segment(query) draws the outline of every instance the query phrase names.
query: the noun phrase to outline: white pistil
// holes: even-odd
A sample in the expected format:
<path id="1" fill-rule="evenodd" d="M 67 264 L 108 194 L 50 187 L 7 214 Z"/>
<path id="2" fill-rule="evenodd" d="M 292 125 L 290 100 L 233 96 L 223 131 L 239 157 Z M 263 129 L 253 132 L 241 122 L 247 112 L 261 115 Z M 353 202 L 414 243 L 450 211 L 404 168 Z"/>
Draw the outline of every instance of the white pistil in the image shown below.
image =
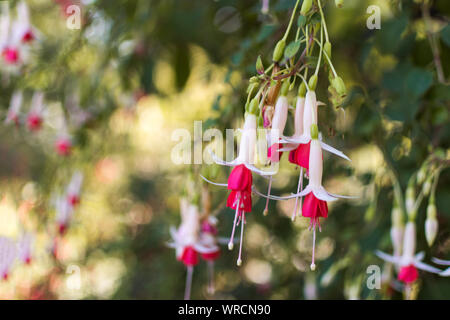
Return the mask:
<path id="1" fill-rule="evenodd" d="M 315 265 L 315 251 L 316 233 L 316 223 L 314 220 L 313 229 L 313 240 L 312 257 L 312 262 L 310 267 L 312 271 L 314 271 L 316 266 Z"/>
<path id="2" fill-rule="evenodd" d="M 240 198 L 238 198 L 238 200 L 236 208 L 235 217 L 234 219 L 232 231 L 228 245 L 228 249 L 231 250 L 232 250 L 234 246 L 233 241 L 234 243 L 234 236 L 237 219 L 239 212 Z"/>
<path id="3" fill-rule="evenodd" d="M 272 180 L 272 176 L 270 176 L 269 181 L 268 190 L 267 195 L 265 208 L 263 212 L 263 214 L 265 217 L 268 213 L 269 198 L 271 190 Z"/>
<path id="4" fill-rule="evenodd" d="M 242 262 L 241 256 L 242 252 L 243 238 L 244 229 L 245 219 L 245 212 L 242 212 L 242 218 L 241 231 L 240 244 L 239 253 L 237 261 L 237 266 L 241 266 Z"/>
<path id="5" fill-rule="evenodd" d="M 193 266 L 187 266 L 187 273 L 186 280 L 185 291 L 184 300 L 190 300 L 191 287 L 192 283 L 193 271 Z"/>

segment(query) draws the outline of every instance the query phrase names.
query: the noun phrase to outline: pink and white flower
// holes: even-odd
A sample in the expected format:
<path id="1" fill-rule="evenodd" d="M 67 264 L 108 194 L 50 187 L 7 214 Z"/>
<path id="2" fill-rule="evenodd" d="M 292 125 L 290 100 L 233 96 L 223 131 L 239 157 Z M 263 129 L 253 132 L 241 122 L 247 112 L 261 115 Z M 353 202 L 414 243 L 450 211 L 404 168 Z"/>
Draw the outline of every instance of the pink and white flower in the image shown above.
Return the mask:
<path id="1" fill-rule="evenodd" d="M 12 239 L 5 237 L 0 237 L 0 276 L 4 281 L 8 280 L 9 275 L 13 265 L 17 256 L 17 248 L 16 244 Z"/>
<path id="2" fill-rule="evenodd" d="M 32 131 L 38 131 L 41 129 L 43 121 L 44 107 L 44 94 L 41 92 L 35 92 L 33 95 L 31 103 L 31 107 L 29 112 L 27 116 L 27 125 L 29 130 Z"/>
<path id="3" fill-rule="evenodd" d="M 31 264 L 32 260 L 32 248 L 34 240 L 34 236 L 30 233 L 26 233 L 22 235 L 17 244 L 18 254 L 18 259 L 23 262 L 23 263 L 28 265 Z"/>
<path id="4" fill-rule="evenodd" d="M 424 256 L 423 252 L 415 254 L 416 246 L 416 227 L 414 221 L 410 221 L 406 224 L 403 241 L 403 252 L 401 257 L 397 257 L 389 255 L 380 251 L 376 251 L 376 255 L 382 259 L 399 267 L 398 280 L 408 285 L 416 281 L 419 275 L 417 268 L 428 272 L 440 274 L 441 270 L 431 266 L 422 262 Z"/>
<path id="5" fill-rule="evenodd" d="M 70 181 L 67 187 L 66 193 L 67 201 L 68 202 L 70 207 L 74 208 L 75 207 L 80 203 L 80 199 L 81 189 L 83 181 L 83 174 L 79 171 L 75 171 L 72 176 Z"/>
<path id="6" fill-rule="evenodd" d="M 55 206 L 57 214 L 56 215 L 57 228 L 58 232 L 61 236 L 65 234 L 70 223 L 74 211 L 73 207 L 69 201 L 64 197 L 58 197 L 55 202 Z"/>
<path id="7" fill-rule="evenodd" d="M 17 91 L 13 93 L 7 115 L 5 121 L 6 124 L 13 123 L 17 126 L 19 125 L 19 119 L 20 111 L 22 104 L 23 100 L 23 96 L 22 91 Z"/>

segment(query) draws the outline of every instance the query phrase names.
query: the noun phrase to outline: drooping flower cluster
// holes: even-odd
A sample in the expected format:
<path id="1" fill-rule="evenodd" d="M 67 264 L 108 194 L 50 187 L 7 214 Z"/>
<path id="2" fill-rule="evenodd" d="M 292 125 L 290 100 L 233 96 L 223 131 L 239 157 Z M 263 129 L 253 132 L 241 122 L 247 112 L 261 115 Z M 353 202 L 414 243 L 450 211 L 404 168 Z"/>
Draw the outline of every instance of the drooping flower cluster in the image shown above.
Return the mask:
<path id="1" fill-rule="evenodd" d="M 347 160 L 351 160 L 340 151 L 324 143 L 319 132 L 317 107 L 324 104 L 316 100 L 315 90 L 318 80 L 318 73 L 323 61 L 330 72 L 330 86 L 337 100 L 342 101 L 346 93 L 345 86 L 342 80 L 337 74 L 331 62 L 331 46 L 322 9 L 321 1 L 317 1 L 317 8 L 312 9 L 312 1 L 303 1 L 301 11 L 302 16 L 308 16 L 318 9 L 321 17 L 320 24 L 303 27 L 299 25 L 295 39 L 286 47 L 286 41 L 292 26 L 299 2 L 297 1 L 284 36 L 275 46 L 271 66 L 265 70 L 260 56 L 256 61 L 256 70 L 258 75 L 251 78 L 248 90 L 248 95 L 244 116 L 245 120 L 240 144 L 238 157 L 230 162 L 220 160 L 213 153 L 213 158 L 217 164 L 234 167 L 229 176 L 227 184 L 211 183 L 227 187 L 231 191 L 228 197 L 227 206 L 236 211 L 228 248 L 233 249 L 234 234 L 236 225 L 242 222 L 240 248 L 237 264 L 241 266 L 242 258 L 243 226 L 245 222 L 245 216 L 252 208 L 252 192 L 266 198 L 266 204 L 263 213 L 267 216 L 269 209 L 269 200 L 279 200 L 296 199 L 292 220 L 296 219 L 299 201 L 303 217 L 309 218 L 314 240 L 311 269 L 315 269 L 315 230 L 320 227 L 320 220 L 328 217 L 328 201 L 334 201 L 340 198 L 351 198 L 330 193 L 322 187 L 323 159 L 322 150 L 326 150 Z M 280 197 L 271 195 L 272 180 L 284 152 L 289 152 L 289 161 L 301 168 L 297 190 L 292 196 Z M 283 136 L 289 113 L 289 94 L 297 79 L 301 79 L 295 104 L 294 133 L 291 137 Z M 266 130 L 266 143 L 257 143 L 258 147 L 266 145 L 266 153 L 258 152 L 258 166 L 254 166 L 255 142 L 258 128 Z M 267 196 L 256 189 L 252 172 L 269 177 Z M 305 57 L 312 56 L 316 42 L 320 47 L 314 74 L 307 80 L 309 65 L 304 61 Z M 294 59 L 302 43 L 306 45 L 297 63 Z M 305 173 L 309 180 L 307 187 L 303 190 L 303 178 Z M 316 38 L 316 34 L 320 34 L 320 41 Z M 299 72 L 304 69 L 304 76 Z M 267 74 L 272 69 L 272 75 Z M 302 32 L 304 37 L 299 37 Z"/>
<path id="2" fill-rule="evenodd" d="M 38 32 L 31 24 L 28 6 L 25 1 L 21 1 L 17 4 L 16 9 L 17 15 L 15 19 L 11 18 L 9 7 L 2 11 L 2 15 L 0 17 L 0 50 L 2 58 L 0 65 L 3 69 L 13 72 L 18 72 L 22 66 L 28 62 L 30 54 L 30 47 L 36 40 Z"/>

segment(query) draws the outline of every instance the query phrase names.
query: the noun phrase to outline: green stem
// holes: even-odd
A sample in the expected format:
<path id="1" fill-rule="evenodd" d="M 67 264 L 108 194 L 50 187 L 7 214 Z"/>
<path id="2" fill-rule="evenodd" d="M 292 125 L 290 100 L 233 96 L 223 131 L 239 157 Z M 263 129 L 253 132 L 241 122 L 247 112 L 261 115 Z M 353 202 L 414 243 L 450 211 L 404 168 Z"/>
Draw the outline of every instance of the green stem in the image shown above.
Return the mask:
<path id="1" fill-rule="evenodd" d="M 330 59 L 325 51 L 323 53 L 325 57 L 329 63 L 330 66 L 335 77 L 337 77 L 338 76 L 336 71 Z M 319 44 L 320 46 L 320 44 L 317 39 L 313 39 Z"/>
<path id="2" fill-rule="evenodd" d="M 297 2 L 296 3 L 290 19 L 289 24 L 285 33 L 282 39 L 285 40 L 286 40 L 292 26 L 292 25 L 295 15 L 298 5 L 300 1 L 301 0 L 297 0 Z"/>
<path id="3" fill-rule="evenodd" d="M 318 4 L 321 16 L 324 29 L 325 34 L 326 42 L 329 42 L 329 38 L 326 24 L 323 11 L 320 0 L 318 0 Z"/>
<path id="4" fill-rule="evenodd" d="M 316 69 L 314 74 L 317 76 L 318 74 L 321 62 L 322 55 L 323 51 L 323 24 L 321 24 L 321 34 L 320 39 L 321 37 L 320 44 L 320 48 L 319 59 L 317 64 Z M 319 4 L 320 6 L 320 3 Z"/>

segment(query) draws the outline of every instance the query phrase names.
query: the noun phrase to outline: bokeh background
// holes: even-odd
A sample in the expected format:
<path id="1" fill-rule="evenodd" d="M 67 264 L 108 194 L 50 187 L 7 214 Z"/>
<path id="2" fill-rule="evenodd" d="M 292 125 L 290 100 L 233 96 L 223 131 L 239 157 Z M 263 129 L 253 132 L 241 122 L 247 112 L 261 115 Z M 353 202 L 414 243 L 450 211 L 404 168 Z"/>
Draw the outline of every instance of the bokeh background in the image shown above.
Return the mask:
<path id="1" fill-rule="evenodd" d="M 4 119 L 13 92 L 21 88 L 28 98 L 35 90 L 44 92 L 48 115 L 40 133 L 32 133 L 24 129 L 0 123 L 0 235 L 15 238 L 24 230 L 35 232 L 32 265 L 16 265 L 7 281 L 0 281 L 0 299 L 182 299 L 184 290 L 185 269 L 168 246 L 170 226 L 180 224 L 179 203 L 188 172 L 199 172 L 199 166 L 177 165 L 171 161 L 171 150 L 177 142 L 170 139 L 174 129 L 185 128 L 192 132 L 195 120 L 203 120 L 203 128 L 233 128 L 241 125 L 248 81 L 255 72 L 255 61 L 259 54 L 269 66 L 273 46 L 284 33 L 295 0 L 270 0 L 269 13 L 261 13 L 261 1 L 215 0 L 100 0 L 71 1 L 30 0 L 31 21 L 40 34 L 39 43 L 32 51 L 30 61 L 17 75 L 1 70 L 0 116 Z M 404 191 L 410 177 L 431 154 L 448 163 L 450 87 L 438 79 L 427 34 L 428 29 L 436 36 L 444 75 L 450 79 L 450 1 L 432 0 L 428 25 L 423 18 L 422 1 L 345 0 L 343 9 L 337 9 L 332 1 L 326 0 L 325 13 L 333 49 L 333 63 L 350 91 L 341 109 L 328 106 L 320 115 L 324 138 L 353 158 L 351 164 L 325 155 L 324 184 L 331 192 L 358 196 L 358 200 L 334 202 L 318 238 L 317 271 L 309 270 L 312 237 L 306 219 L 289 220 L 293 202 L 271 203 L 268 217 L 262 215 L 265 201 L 255 197 L 253 211 L 248 217 L 242 267 L 236 267 L 236 253 L 223 248 L 221 257 L 216 264 L 216 294 L 207 294 L 206 264 L 195 267 L 192 295 L 194 299 L 400 299 L 402 294 L 384 285 L 382 290 L 368 290 L 366 269 L 370 265 L 385 265 L 373 254 L 376 249 L 391 252 L 390 231 L 393 190 L 389 172 L 393 169 Z M 435 244 L 431 248 L 426 245 L 423 224 L 425 219 L 426 201 L 421 205 L 418 217 L 418 250 L 426 252 L 426 262 L 431 257 L 450 258 L 450 178 L 448 170 L 442 170 L 437 189 L 439 232 Z M 55 212 L 51 199 L 55 193 L 65 188 L 74 170 L 81 170 L 85 176 L 81 200 L 69 229 L 60 243 L 58 260 L 51 255 Z M 60 157 L 54 152 L 55 118 L 73 116 L 75 104 L 78 113 L 87 114 L 85 122 L 73 129 L 74 147 L 71 157 Z M 418 299 L 450 299 L 450 279 L 420 272 Z M 224 207 L 225 189 L 211 187 L 212 206 L 219 220 L 219 236 L 228 237 L 233 217 L 232 212 Z M 295 189 L 298 174 L 284 157 L 272 193 L 285 195 Z M 74 3 L 81 6 L 83 21 L 80 31 L 66 28 L 65 7 Z M 381 30 L 369 30 L 366 26 L 368 5 L 378 5 L 381 9 Z M 317 88 L 319 100 L 328 102 L 327 80 L 324 75 Z M 226 181 L 228 170 L 216 167 L 215 181 Z M 267 181 L 256 179 L 260 191 L 266 188 Z M 203 184 L 196 178 L 195 187 L 201 189 Z"/>

